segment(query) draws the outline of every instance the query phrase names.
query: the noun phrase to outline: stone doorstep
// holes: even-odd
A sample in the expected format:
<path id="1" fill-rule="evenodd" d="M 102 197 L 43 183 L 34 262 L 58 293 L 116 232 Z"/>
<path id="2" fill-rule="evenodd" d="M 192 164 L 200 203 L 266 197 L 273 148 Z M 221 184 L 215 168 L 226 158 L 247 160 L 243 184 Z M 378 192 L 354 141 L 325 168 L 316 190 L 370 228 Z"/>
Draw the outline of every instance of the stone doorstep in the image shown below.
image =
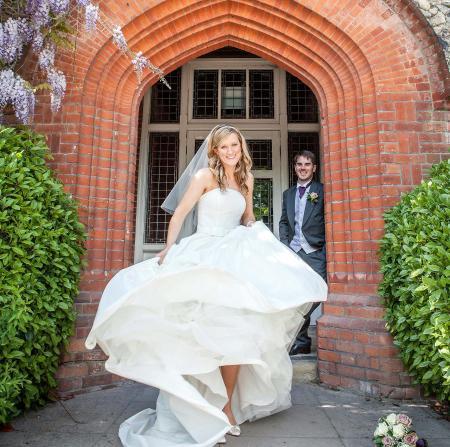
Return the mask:
<path id="1" fill-rule="evenodd" d="M 311 354 L 300 354 L 295 356 L 291 356 L 291 360 L 293 365 L 293 384 L 317 382 L 318 381 L 317 358 L 317 345 L 316 326 L 311 325 L 308 331 L 308 335 L 312 338 L 311 349 Z"/>
<path id="2" fill-rule="evenodd" d="M 300 355 L 291 357 L 293 368 L 293 384 L 308 383 L 315 382 L 318 380 L 317 361 L 317 357 L 313 354 L 308 355 Z"/>

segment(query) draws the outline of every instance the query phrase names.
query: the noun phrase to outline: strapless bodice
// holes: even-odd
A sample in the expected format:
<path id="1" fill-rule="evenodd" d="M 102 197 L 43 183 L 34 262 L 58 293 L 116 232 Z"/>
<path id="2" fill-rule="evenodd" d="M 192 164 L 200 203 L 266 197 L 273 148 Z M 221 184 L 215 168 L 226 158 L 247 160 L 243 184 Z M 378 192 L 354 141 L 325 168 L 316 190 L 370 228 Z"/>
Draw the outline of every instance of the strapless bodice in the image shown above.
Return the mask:
<path id="1" fill-rule="evenodd" d="M 222 236 L 237 227 L 240 223 L 241 218 L 246 206 L 246 202 L 244 196 L 238 191 L 234 189 L 229 189 L 222 191 L 218 187 L 203 194 L 198 203 L 198 214 L 197 233 L 200 233 L 217 236 Z"/>

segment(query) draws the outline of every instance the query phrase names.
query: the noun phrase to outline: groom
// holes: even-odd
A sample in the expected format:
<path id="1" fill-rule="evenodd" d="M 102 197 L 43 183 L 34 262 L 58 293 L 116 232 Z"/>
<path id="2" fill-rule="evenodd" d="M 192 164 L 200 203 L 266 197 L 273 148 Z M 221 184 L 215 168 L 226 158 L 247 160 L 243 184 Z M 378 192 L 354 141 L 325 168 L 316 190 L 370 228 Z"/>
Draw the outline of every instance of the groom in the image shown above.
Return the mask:
<path id="1" fill-rule="evenodd" d="M 297 178 L 297 184 L 283 192 L 282 213 L 279 224 L 279 230 L 280 240 L 294 251 L 314 270 L 326 281 L 326 265 L 323 184 L 312 180 L 317 167 L 315 154 L 309 151 L 304 150 L 294 156 L 294 167 Z M 305 321 L 290 351 L 290 355 L 311 353 L 311 339 L 308 335 L 311 314 L 321 303 L 313 303 L 312 308 L 305 317 Z"/>

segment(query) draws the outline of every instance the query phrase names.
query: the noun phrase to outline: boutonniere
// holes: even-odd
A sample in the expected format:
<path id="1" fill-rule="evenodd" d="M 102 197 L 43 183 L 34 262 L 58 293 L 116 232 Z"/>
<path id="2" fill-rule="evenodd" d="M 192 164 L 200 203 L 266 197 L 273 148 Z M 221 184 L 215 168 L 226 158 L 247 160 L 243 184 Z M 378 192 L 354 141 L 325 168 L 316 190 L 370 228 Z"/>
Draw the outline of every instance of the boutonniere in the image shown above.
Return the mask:
<path id="1" fill-rule="evenodd" d="M 307 200 L 313 203 L 317 203 L 318 199 L 319 199 L 319 195 L 315 192 L 312 192 L 307 194 Z"/>

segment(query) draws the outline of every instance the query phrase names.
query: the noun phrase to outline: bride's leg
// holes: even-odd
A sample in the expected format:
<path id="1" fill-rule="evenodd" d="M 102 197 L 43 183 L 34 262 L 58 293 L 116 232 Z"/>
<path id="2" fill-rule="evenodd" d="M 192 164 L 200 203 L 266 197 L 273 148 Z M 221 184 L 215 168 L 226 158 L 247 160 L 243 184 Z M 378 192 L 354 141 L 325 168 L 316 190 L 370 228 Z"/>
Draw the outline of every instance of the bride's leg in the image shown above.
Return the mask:
<path id="1" fill-rule="evenodd" d="M 234 389 L 236 384 L 238 373 L 239 373 L 240 365 L 227 365 L 221 367 L 221 372 L 224 383 L 226 388 L 228 399 L 227 403 L 223 409 L 223 411 L 227 416 L 231 424 L 232 425 L 236 425 L 236 421 L 232 412 L 231 405 L 231 400 Z"/>

